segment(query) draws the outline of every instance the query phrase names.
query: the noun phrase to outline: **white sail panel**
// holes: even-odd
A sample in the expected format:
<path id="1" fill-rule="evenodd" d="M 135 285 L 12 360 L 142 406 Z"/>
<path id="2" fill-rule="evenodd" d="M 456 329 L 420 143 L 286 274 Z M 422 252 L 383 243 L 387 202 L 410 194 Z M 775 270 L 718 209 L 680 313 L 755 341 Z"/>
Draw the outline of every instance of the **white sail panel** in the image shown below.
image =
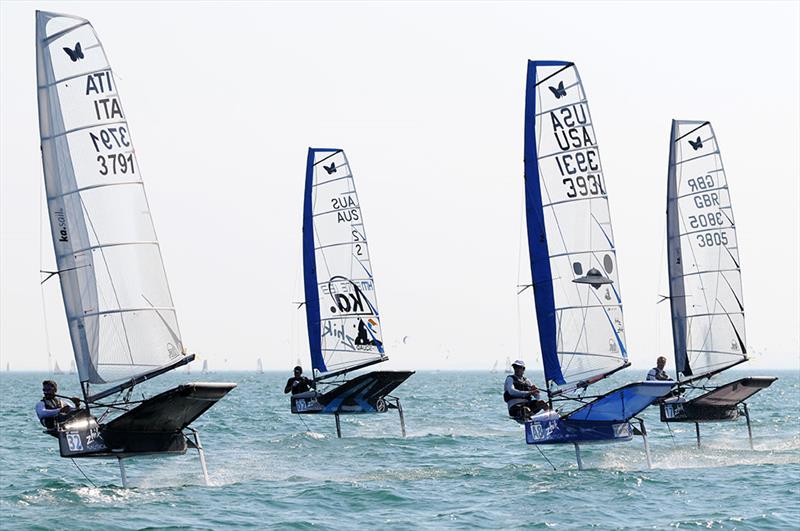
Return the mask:
<path id="1" fill-rule="evenodd" d="M 175 362 L 184 353 L 178 325 L 129 129 L 112 71 L 97 35 L 87 19 L 37 11 L 37 74 L 41 143 L 45 183 L 55 253 L 78 373 L 82 382 L 105 383 L 132 377 Z"/>
<path id="2" fill-rule="evenodd" d="M 587 100 L 577 69 L 571 62 L 530 62 L 529 67 L 526 125 L 526 185 L 529 241 L 541 345 L 547 380 L 558 385 L 569 385 L 609 373 L 625 365 L 627 356 L 618 268 L 604 173 L 601 165 L 597 140 Z M 535 167 L 528 164 L 535 156 Z M 530 143 L 536 144 L 532 153 Z"/>
<path id="3" fill-rule="evenodd" d="M 381 328 L 368 242 L 359 200 L 348 160 L 342 150 L 312 150 L 314 158 L 309 160 L 311 194 L 307 212 L 313 219 L 313 240 L 306 239 L 306 245 L 313 244 L 314 262 L 316 275 L 312 280 L 316 288 L 317 307 L 319 314 L 319 358 L 316 354 L 312 337 L 312 363 L 318 375 L 352 368 L 385 358 Z M 313 273 L 306 264 L 306 275 Z"/>
<path id="4" fill-rule="evenodd" d="M 696 376 L 736 364 L 747 357 L 744 318 L 744 304 L 738 244 L 727 179 L 713 128 L 708 121 L 673 121 L 668 190 L 668 252 L 676 368 L 680 376 Z"/>

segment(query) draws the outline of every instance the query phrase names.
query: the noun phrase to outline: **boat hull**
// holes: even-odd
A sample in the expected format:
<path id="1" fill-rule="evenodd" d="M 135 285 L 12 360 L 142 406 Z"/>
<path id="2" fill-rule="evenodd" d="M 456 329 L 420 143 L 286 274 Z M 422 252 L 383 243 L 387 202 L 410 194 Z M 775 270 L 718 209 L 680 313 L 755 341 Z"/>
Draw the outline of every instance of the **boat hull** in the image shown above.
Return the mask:
<path id="1" fill-rule="evenodd" d="M 630 441 L 633 436 L 633 428 L 629 422 L 625 421 L 620 422 L 604 421 L 578 421 L 563 419 L 555 416 L 539 419 L 535 417 L 525 423 L 526 444 L 539 445 L 543 444 L 588 443 L 609 443 Z"/>
<path id="2" fill-rule="evenodd" d="M 769 387 L 778 378 L 774 377 L 746 377 L 721 386 L 691 400 L 686 400 L 682 397 L 673 398 L 664 400 L 660 403 L 660 414 L 662 422 L 689 422 L 693 423 L 704 422 L 732 421 L 738 419 L 740 412 L 738 406 L 760 391 Z"/>
<path id="3" fill-rule="evenodd" d="M 134 408 L 104 424 L 99 424 L 94 416 L 83 410 L 66 421 L 60 424 L 56 432 L 61 456 L 70 458 L 81 457 L 125 457 L 168 454 L 179 455 L 185 453 L 191 444 L 182 431 L 237 385 L 230 383 L 192 383 L 178 386 L 146 400 Z"/>
<path id="4" fill-rule="evenodd" d="M 324 393 L 312 391 L 291 396 L 291 411 L 295 414 L 355 414 L 384 413 L 395 406 L 386 399 L 387 395 L 412 375 L 415 371 L 374 371 L 347 381 L 331 390 Z"/>

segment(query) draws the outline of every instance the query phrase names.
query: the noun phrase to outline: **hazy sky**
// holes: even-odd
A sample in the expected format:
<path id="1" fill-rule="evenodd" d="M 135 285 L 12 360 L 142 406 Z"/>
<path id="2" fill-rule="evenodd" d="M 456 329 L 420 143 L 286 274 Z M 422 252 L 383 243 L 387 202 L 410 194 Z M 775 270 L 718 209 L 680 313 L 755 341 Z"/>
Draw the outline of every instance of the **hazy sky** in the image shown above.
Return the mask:
<path id="1" fill-rule="evenodd" d="M 253 369 L 259 356 L 267 369 L 288 369 L 298 357 L 307 365 L 304 309 L 298 311 L 291 301 L 301 299 L 301 223 L 306 151 L 309 146 L 344 148 L 351 162 L 366 224 L 390 368 L 490 368 L 497 359 L 522 357 L 541 367 L 531 290 L 518 297 L 516 285 L 530 279 L 523 234 L 523 115 L 527 59 L 573 60 L 579 68 L 595 123 L 616 237 L 629 354 L 635 367 L 651 366 L 657 354 L 672 354 L 667 302 L 657 306 L 658 293 L 666 293 L 665 205 L 670 119 L 710 119 L 720 142 L 738 228 L 752 369 L 798 367 L 800 315 L 800 6 L 799 2 L 541 3 L 241 3 L 3 2 L 0 6 L 0 237 L 0 364 L 17 369 L 46 369 L 48 360 L 39 270 L 55 268 L 48 227 L 40 225 L 43 191 L 36 101 L 35 8 L 88 17 L 99 34 L 114 70 L 136 148 L 185 344 L 213 369 Z M 50 351 L 63 367 L 72 357 L 56 278 L 44 285 Z"/>

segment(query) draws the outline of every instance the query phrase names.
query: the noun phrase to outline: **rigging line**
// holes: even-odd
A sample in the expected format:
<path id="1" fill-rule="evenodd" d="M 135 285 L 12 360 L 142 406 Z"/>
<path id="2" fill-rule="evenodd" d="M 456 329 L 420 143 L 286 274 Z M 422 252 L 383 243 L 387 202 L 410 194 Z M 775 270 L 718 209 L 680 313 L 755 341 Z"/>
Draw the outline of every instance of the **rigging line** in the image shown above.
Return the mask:
<path id="1" fill-rule="evenodd" d="M 548 464 L 552 467 L 555 472 L 557 469 L 552 463 L 546 456 L 543 451 L 540 447 L 539 445 L 535 445 L 535 446 L 539 452 Z"/>
<path id="2" fill-rule="evenodd" d="M 93 481 L 88 477 L 77 463 L 74 458 L 70 458 L 73 463 L 83 476 L 92 486 L 92 487 L 96 489 L 97 487 Z"/>
<path id="3" fill-rule="evenodd" d="M 101 246 L 99 251 L 108 276 L 114 298 L 118 308 L 122 307 L 105 251 Z M 82 212 L 85 221 L 87 221 L 96 240 L 100 243 L 101 239 L 94 225 L 93 221 L 85 204 L 83 196 L 79 194 L 78 197 Z M 131 363 L 135 364 L 132 353 L 133 351 L 131 347 L 124 318 L 120 320 L 121 326 Z M 97 287 L 97 279 L 95 274 L 93 280 L 96 289 Z M 95 259 L 90 258 L 93 265 Z M 100 291 L 98 288 L 98 296 Z M 88 230 L 87 237 L 88 239 Z M 149 214 L 149 206 L 148 211 Z"/>
<path id="4" fill-rule="evenodd" d="M 535 85 L 537 87 L 542 83 L 543 83 L 549 79 L 557 75 L 563 71 L 574 66 L 574 63 L 570 62 L 569 62 L 560 69 L 537 82 Z"/>
<path id="5" fill-rule="evenodd" d="M 312 166 L 315 166 L 336 155 L 337 154 L 342 152 L 341 148 L 336 150 L 332 150 L 334 151 L 329 155 L 315 162 L 314 162 Z"/>
<path id="6" fill-rule="evenodd" d="M 700 125 L 681 136 L 677 138 L 676 138 L 674 142 L 676 143 L 680 140 L 689 135 L 705 126 L 710 124 L 710 122 L 706 121 Z M 713 132 L 712 130 L 712 134 L 713 136 Z"/>
<path id="7" fill-rule="evenodd" d="M 52 353 L 50 343 L 49 331 L 47 323 L 46 303 L 43 284 L 48 279 L 46 279 L 40 283 L 40 295 L 42 307 L 42 313 L 45 339 L 45 343 L 48 359 L 48 371 L 50 371 L 52 366 Z M 39 200 L 39 257 L 40 267 L 42 267 L 43 256 L 42 243 L 42 239 L 43 223 L 42 219 L 43 215 L 43 203 L 42 198 L 45 194 L 44 187 L 44 179 L 40 179 Z M 58 269 L 58 265 L 56 263 L 56 269 Z"/>

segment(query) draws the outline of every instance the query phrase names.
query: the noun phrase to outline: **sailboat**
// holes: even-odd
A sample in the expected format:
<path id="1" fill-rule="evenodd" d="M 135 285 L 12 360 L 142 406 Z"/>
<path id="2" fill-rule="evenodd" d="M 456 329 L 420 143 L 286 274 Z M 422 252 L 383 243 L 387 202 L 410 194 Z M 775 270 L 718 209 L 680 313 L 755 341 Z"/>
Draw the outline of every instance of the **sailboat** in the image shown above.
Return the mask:
<path id="1" fill-rule="evenodd" d="M 57 359 L 54 363 L 53 372 L 54 375 L 60 375 L 64 374 L 64 372 L 60 367 L 57 361 Z"/>
<path id="2" fill-rule="evenodd" d="M 128 484 L 123 460 L 133 456 L 183 454 L 190 448 L 197 449 L 207 484 L 208 474 L 198 432 L 189 425 L 236 386 L 231 383 L 189 383 L 141 400 L 133 397 L 134 386 L 193 361 L 183 344 L 126 117 L 104 49 L 90 21 L 75 16 L 36 11 L 37 76 L 41 149 L 48 209 L 57 267 L 45 280 L 58 275 L 84 404 L 82 408 L 46 432 L 58 439 L 61 457 L 97 457 L 118 459 L 123 486 Z"/>
<path id="3" fill-rule="evenodd" d="M 642 382 L 630 384 L 599 396 L 584 396 L 588 387 L 629 366 L 616 252 L 605 183 L 594 129 L 584 89 L 576 65 L 563 61 L 528 61 L 525 121 L 525 193 L 527 234 L 535 305 L 549 410 L 524 420 L 527 443 L 536 445 L 570 443 L 574 445 L 579 469 L 583 468 L 579 444 L 594 442 L 631 441 L 634 431 L 630 419 L 671 390 L 670 382 Z M 639 420 L 647 457 L 650 464 L 644 421 Z"/>
<path id="4" fill-rule="evenodd" d="M 719 386 L 699 385 L 702 381 L 747 361 L 748 355 L 745 340 L 744 302 L 738 240 L 727 179 L 716 137 L 709 121 L 672 120 L 667 200 L 667 237 L 671 316 L 676 377 L 680 383 L 681 395 L 660 402 L 661 420 L 665 422 L 694 422 L 698 447 L 700 447 L 700 422 L 734 420 L 744 413 L 752 448 L 752 432 L 746 400 L 778 379 L 774 377 L 747 377 Z"/>
<path id="5" fill-rule="evenodd" d="M 77 371 L 74 359 L 70 361 L 70 366 L 68 374 L 73 375 L 77 373 Z"/>
<path id="6" fill-rule="evenodd" d="M 257 373 L 259 374 L 263 374 L 263 367 L 262 360 L 263 359 L 259 358 L 257 360 Z"/>
<path id="7" fill-rule="evenodd" d="M 513 369 L 511 366 L 512 363 L 510 357 L 506 357 L 505 365 L 504 369 L 507 374 L 513 374 Z"/>
<path id="8" fill-rule="evenodd" d="M 208 360 L 204 360 L 203 363 L 202 369 L 201 370 L 201 374 L 203 375 L 207 375 L 208 373 Z"/>
<path id="9" fill-rule="evenodd" d="M 399 399 L 388 394 L 412 375 L 414 371 L 374 371 L 346 380 L 347 374 L 388 360 L 384 347 L 369 248 L 360 205 L 348 159 L 342 149 L 323 149 L 309 148 L 307 161 L 303 221 L 303 259 L 305 304 L 311 363 L 316 390 L 291 396 L 291 411 L 298 414 L 321 413 L 335 415 L 337 436 L 341 437 L 339 415 L 344 414 L 383 413 L 392 408 L 398 409 L 403 436 L 405 431 L 402 407 Z"/>

